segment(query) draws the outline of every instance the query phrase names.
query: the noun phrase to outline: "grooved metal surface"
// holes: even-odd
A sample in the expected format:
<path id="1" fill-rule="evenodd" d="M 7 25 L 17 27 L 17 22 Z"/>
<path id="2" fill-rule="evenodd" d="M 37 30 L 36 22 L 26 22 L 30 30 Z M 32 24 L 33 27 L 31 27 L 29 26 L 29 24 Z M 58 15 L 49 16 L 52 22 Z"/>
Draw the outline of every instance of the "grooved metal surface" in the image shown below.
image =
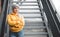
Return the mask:
<path id="1" fill-rule="evenodd" d="M 19 13 L 23 15 L 25 17 L 25 21 L 24 34 L 25 37 L 46 37 L 48 36 L 46 35 L 49 33 L 45 32 L 46 30 L 46 26 L 44 26 L 42 18 L 41 13 L 39 9 L 37 1 L 35 2 L 36 1 L 32 1 L 35 3 L 33 3 L 30 1 L 29 3 L 25 1 L 25 3 L 24 1 L 20 7 L 19 12 Z M 36 35 L 37 36 L 35 36 L 35 35 Z"/>

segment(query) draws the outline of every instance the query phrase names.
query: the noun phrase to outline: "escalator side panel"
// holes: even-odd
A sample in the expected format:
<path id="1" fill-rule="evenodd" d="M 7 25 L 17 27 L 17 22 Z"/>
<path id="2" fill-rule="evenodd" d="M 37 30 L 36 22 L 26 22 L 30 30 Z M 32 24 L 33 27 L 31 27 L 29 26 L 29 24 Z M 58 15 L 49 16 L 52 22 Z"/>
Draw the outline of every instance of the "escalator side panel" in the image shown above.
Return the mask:
<path id="1" fill-rule="evenodd" d="M 8 0 L 5 0 L 5 10 L 1 12 L 3 12 L 3 18 L 2 23 L 1 26 L 2 24 L 1 31 L 0 37 L 4 37 L 5 26 L 6 18 L 7 12 Z"/>
<path id="2" fill-rule="evenodd" d="M 57 29 L 54 21 L 50 11 L 48 6 L 47 5 L 46 0 L 41 0 L 43 5 L 44 10 L 47 16 L 48 22 L 51 29 L 54 37 L 60 37 L 59 33 Z"/>

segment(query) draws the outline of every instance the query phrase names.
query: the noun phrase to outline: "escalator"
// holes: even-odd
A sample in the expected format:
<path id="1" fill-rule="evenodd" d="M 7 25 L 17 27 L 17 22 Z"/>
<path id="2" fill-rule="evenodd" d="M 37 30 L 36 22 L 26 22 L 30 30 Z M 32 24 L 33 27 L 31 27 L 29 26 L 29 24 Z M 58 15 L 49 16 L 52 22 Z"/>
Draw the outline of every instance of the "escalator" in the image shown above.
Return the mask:
<path id="1" fill-rule="evenodd" d="M 33 0 L 28 0 L 26 1 L 25 1 L 20 4 L 19 3 L 21 2 L 15 1 L 11 1 L 11 4 L 15 4 L 19 5 L 19 14 L 22 14 L 24 16 L 25 22 L 24 33 L 24 37 L 48 37 L 48 33 L 46 25 L 43 23 L 45 23 L 43 19 L 44 19 L 41 11 L 40 10 L 39 6 L 38 5 L 38 1 L 36 0 L 31 1 Z M 18 2 L 18 3 L 17 4 L 17 2 Z M 46 15 L 45 14 L 45 16 L 46 16 Z"/>
<path id="2" fill-rule="evenodd" d="M 9 5 L 6 6 L 9 6 L 9 9 L 7 9 L 8 10 L 8 12 L 6 11 L 7 13 L 6 13 L 7 16 L 8 12 L 10 13 L 11 11 L 10 7 L 11 7 L 11 5 L 16 4 L 19 5 L 19 14 L 22 14 L 24 16 L 24 20 L 25 20 L 25 27 L 24 27 L 24 37 L 53 37 L 51 30 L 49 29 L 49 27 L 48 27 L 49 24 L 46 16 L 46 13 L 43 11 L 43 6 L 42 6 L 41 0 L 25 0 L 21 2 L 20 1 L 13 1 L 14 0 L 8 1 L 8 3 Z M 4 29 L 4 31 L 6 31 L 6 33 L 5 32 L 3 32 L 3 29 L 1 33 L 2 33 L 1 35 L 2 37 L 9 37 L 9 34 L 8 34 L 9 33 L 9 26 L 5 25 L 8 28 L 8 30 L 6 31 L 6 28 Z M 6 24 L 6 22 L 4 24 Z M 4 34 L 3 36 L 2 34 Z M 3 32 L 3 33 L 2 33 Z"/>

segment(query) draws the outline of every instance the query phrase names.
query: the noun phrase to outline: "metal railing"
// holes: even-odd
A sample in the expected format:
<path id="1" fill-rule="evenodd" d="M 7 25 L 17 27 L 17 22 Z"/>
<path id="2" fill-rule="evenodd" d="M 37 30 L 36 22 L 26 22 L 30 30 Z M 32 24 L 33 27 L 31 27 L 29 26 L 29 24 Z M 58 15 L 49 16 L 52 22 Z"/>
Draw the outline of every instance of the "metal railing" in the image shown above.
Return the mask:
<path id="1" fill-rule="evenodd" d="M 43 9 L 43 5 L 41 1 L 42 0 L 37 0 L 40 8 L 41 13 L 42 11 L 43 19 L 47 28 L 48 36 L 49 37 L 53 37 L 51 30 L 50 31 L 48 24 L 49 26 L 48 21 L 48 20 L 45 13 Z"/>
<path id="2" fill-rule="evenodd" d="M 60 36 L 59 31 L 58 25 L 59 25 L 56 15 L 56 14 L 53 9 L 50 3 L 49 4 L 49 0 L 41 0 L 43 5 L 43 9 L 45 12 L 47 16 L 49 26 L 52 32 L 53 36 L 54 37 L 59 37 Z"/>

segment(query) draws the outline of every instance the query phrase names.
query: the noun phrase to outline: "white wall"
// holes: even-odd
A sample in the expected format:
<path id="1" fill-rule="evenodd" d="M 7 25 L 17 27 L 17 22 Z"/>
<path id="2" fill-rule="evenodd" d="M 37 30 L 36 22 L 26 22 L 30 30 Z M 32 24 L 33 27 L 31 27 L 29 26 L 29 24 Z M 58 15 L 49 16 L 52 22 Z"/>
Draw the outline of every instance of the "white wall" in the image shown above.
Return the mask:
<path id="1" fill-rule="evenodd" d="M 60 15 L 60 0 L 51 0 L 53 3 L 59 15 Z"/>

